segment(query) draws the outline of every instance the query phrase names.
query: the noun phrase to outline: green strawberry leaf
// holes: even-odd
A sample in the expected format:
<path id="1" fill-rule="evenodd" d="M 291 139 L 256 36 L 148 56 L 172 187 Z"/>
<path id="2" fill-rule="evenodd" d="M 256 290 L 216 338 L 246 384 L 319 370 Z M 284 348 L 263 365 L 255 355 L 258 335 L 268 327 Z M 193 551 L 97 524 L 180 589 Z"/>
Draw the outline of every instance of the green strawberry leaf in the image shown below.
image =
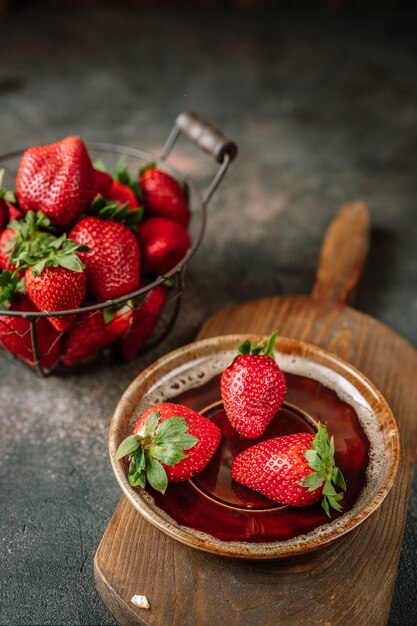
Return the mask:
<path id="1" fill-rule="evenodd" d="M 238 351 L 240 355 L 247 355 L 251 353 L 251 343 L 250 339 L 246 339 L 238 348 Z"/>
<path id="2" fill-rule="evenodd" d="M 81 261 L 75 254 L 63 255 L 65 256 L 58 257 L 57 261 L 60 266 L 72 271 L 77 272 L 81 272 L 85 269 L 85 265 Z"/>
<path id="3" fill-rule="evenodd" d="M 319 472 L 312 472 L 312 473 L 305 477 L 301 483 L 302 486 L 307 487 L 309 491 L 313 491 L 319 487 L 323 484 L 323 478 L 320 474 Z"/>
<path id="4" fill-rule="evenodd" d="M 7 309 L 12 304 L 18 293 L 25 293 L 24 280 L 18 278 L 18 272 L 11 272 L 7 270 L 0 271 L 0 305 L 3 310 Z"/>
<path id="5" fill-rule="evenodd" d="M 87 210 L 87 215 L 98 217 L 102 219 L 109 219 L 123 224 L 134 230 L 135 230 L 142 220 L 144 215 L 144 211 L 142 207 L 130 209 L 128 204 L 122 205 L 113 200 L 105 200 L 102 196 L 97 195 L 93 202 Z"/>
<path id="6" fill-rule="evenodd" d="M 160 418 L 160 413 L 156 411 L 152 411 L 147 418 L 145 423 L 144 438 L 149 437 L 153 437 Z"/>
<path id="7" fill-rule="evenodd" d="M 168 480 L 167 475 L 165 470 L 159 461 L 151 456 L 146 456 L 146 473 L 147 479 L 150 485 L 156 490 L 164 494 L 168 485 Z"/>
<path id="8" fill-rule="evenodd" d="M 117 451 L 114 457 L 115 461 L 125 456 L 129 455 L 140 447 L 140 439 L 135 435 L 131 435 L 122 441 L 122 442 L 119 446 Z"/>
<path id="9" fill-rule="evenodd" d="M 155 446 L 153 450 L 153 457 L 157 459 L 162 463 L 168 466 L 173 466 L 177 464 L 182 460 L 186 458 L 186 455 L 182 451 L 178 449 L 172 444 L 167 444 L 162 446 Z"/>
<path id="10" fill-rule="evenodd" d="M 340 503 L 343 498 L 343 492 L 346 491 L 346 482 L 340 469 L 335 466 L 335 461 L 334 457 L 335 451 L 334 436 L 329 439 L 326 427 L 319 422 L 316 436 L 313 440 L 311 449 L 304 451 L 304 456 L 313 471 L 299 483 L 310 491 L 312 491 L 323 484 L 322 495 L 322 506 L 328 516 L 331 516 L 330 509 L 338 511 L 342 510 Z M 338 492 L 335 487 L 338 487 L 342 492 Z"/>

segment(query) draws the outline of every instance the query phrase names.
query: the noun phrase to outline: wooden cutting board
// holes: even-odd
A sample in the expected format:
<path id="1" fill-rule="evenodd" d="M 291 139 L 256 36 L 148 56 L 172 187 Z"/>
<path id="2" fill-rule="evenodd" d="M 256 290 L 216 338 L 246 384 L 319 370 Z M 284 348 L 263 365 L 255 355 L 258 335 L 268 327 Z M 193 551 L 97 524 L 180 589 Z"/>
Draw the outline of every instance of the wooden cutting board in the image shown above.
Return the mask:
<path id="1" fill-rule="evenodd" d="M 316 344 L 330 350 L 357 367 L 379 388 L 390 405 L 399 425 L 402 443 L 402 460 L 399 477 L 383 505 L 359 529 L 322 551 L 287 561 L 250 562 L 227 559 L 200 552 L 175 541 L 145 521 L 123 496 L 96 552 L 94 564 L 97 589 L 109 610 L 121 625 L 152 624 L 163 626 L 248 625 L 252 626 L 318 624 L 378 625 L 387 623 L 406 516 L 408 496 L 417 449 L 416 389 L 417 354 L 407 342 L 386 326 L 346 305 L 352 299 L 367 255 L 369 236 L 369 212 L 363 203 L 354 203 L 344 207 L 333 221 L 326 235 L 311 296 L 304 295 L 266 298 L 237 305 L 221 311 L 206 321 L 197 338 L 236 333 L 269 333 L 278 328 L 281 334 Z M 134 594 L 144 594 L 149 598 L 151 610 L 136 608 L 130 601 Z"/>

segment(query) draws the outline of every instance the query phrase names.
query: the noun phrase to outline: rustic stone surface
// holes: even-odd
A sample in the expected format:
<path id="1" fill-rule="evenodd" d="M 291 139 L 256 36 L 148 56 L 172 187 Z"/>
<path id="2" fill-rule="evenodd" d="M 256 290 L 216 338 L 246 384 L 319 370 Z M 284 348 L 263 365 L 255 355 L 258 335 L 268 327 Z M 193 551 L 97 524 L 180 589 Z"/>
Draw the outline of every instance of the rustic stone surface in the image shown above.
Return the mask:
<path id="1" fill-rule="evenodd" d="M 1 39 L 0 100 L 0 152 L 55 140 L 74 132 L 85 138 L 127 144 L 158 152 L 179 110 L 196 110 L 239 142 L 240 155 L 211 206 L 206 238 L 189 267 L 183 310 L 175 330 L 165 344 L 131 364 L 92 370 L 83 375 L 40 380 L 22 365 L 0 355 L 0 401 L 2 421 L 0 444 L 0 486 L 2 495 L 0 580 L 0 624 L 114 624 L 93 588 L 92 557 L 120 495 L 107 458 L 107 430 L 112 412 L 122 391 L 138 371 L 162 353 L 192 340 L 205 317 L 227 304 L 275 293 L 309 292 L 322 236 L 340 204 L 361 197 L 371 207 L 373 228 L 371 254 L 355 305 L 390 325 L 413 343 L 417 344 L 417 302 L 415 290 L 417 276 L 415 183 L 417 103 L 415 20 L 412 14 L 379 13 L 365 14 L 252 11 L 169 11 L 93 9 L 31 8 L 30 4 L 6 19 Z M 390 624 L 417 623 L 416 536 L 417 488 L 412 495 Z M 200 180 L 215 169 L 214 163 L 185 145 L 177 164 Z"/>

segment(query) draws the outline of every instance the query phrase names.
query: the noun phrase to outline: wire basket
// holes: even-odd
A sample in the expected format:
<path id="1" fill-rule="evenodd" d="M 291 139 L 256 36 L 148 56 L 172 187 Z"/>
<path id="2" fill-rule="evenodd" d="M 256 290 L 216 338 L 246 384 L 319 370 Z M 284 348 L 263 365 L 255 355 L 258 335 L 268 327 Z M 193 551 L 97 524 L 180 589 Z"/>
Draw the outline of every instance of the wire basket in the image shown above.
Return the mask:
<path id="1" fill-rule="evenodd" d="M 182 184 L 187 191 L 191 216 L 190 231 L 192 245 L 182 260 L 168 272 L 144 287 L 118 298 L 72 310 L 50 312 L 46 311 L 1 311 L 0 338 L 1 346 L 44 376 L 67 371 L 78 371 L 81 365 L 114 353 L 120 337 L 112 336 L 111 330 L 97 326 L 98 311 L 123 305 L 118 317 L 128 316 L 133 309 L 139 309 L 153 290 L 154 294 L 169 282 L 170 287 L 165 290 L 164 305 L 160 313 L 152 320 L 152 313 L 144 317 L 146 324 L 155 328 L 141 351 L 155 346 L 167 336 L 173 327 L 178 316 L 184 287 L 184 274 L 188 262 L 201 243 L 205 230 L 207 206 L 231 162 L 237 154 L 237 146 L 219 131 L 193 113 L 186 112 L 178 116 L 160 156 L 137 149 L 120 145 L 86 142 L 87 147 L 93 160 L 99 157 L 111 171 L 117 159 L 123 156 L 129 170 L 136 171 L 150 161 L 155 162 Z M 219 166 L 207 189 L 202 193 L 190 178 L 172 167 L 167 161 L 181 132 L 201 149 L 214 157 Z M 63 364 L 68 360 L 65 344 L 69 330 L 81 325 L 97 335 L 98 342 L 106 346 L 97 353 L 71 366 Z M 6 170 L 5 185 L 13 188 L 22 150 L 0 156 L 0 166 Z M 45 346 L 42 340 L 45 325 L 51 326 L 46 319 L 51 318 L 71 318 L 71 325 L 65 333 L 59 334 Z M 18 322 L 11 323 L 11 318 L 18 318 Z M 139 299 L 143 301 L 139 304 L 132 304 Z M 94 341 L 95 335 L 91 334 L 90 339 Z"/>

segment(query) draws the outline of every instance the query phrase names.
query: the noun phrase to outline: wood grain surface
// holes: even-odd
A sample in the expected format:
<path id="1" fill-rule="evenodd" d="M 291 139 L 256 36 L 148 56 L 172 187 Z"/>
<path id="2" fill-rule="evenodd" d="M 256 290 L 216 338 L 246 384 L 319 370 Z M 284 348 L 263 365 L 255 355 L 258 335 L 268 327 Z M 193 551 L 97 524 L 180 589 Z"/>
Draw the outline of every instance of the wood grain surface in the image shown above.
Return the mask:
<path id="1" fill-rule="evenodd" d="M 390 405 L 399 425 L 402 443 L 402 461 L 399 476 L 392 490 L 378 511 L 357 530 L 324 550 L 304 557 L 278 562 L 249 562 L 217 557 L 186 547 L 163 534 L 143 519 L 123 497 L 120 502 L 104 535 L 95 557 L 96 586 L 104 602 L 120 624 L 195 625 L 261 625 L 342 624 L 381 625 L 387 622 L 399 556 L 407 508 L 408 495 L 417 448 L 417 422 L 415 418 L 417 355 L 408 343 L 386 326 L 344 304 L 354 293 L 365 260 L 368 243 L 369 216 L 365 205 L 357 203 L 344 207 L 332 223 L 324 241 L 312 296 L 271 297 L 234 306 L 208 318 L 197 338 L 226 334 L 251 332 L 267 334 L 278 327 L 282 334 L 322 346 L 358 367 L 381 391 Z M 151 610 L 138 609 L 130 601 L 134 594 L 148 595 Z"/>

